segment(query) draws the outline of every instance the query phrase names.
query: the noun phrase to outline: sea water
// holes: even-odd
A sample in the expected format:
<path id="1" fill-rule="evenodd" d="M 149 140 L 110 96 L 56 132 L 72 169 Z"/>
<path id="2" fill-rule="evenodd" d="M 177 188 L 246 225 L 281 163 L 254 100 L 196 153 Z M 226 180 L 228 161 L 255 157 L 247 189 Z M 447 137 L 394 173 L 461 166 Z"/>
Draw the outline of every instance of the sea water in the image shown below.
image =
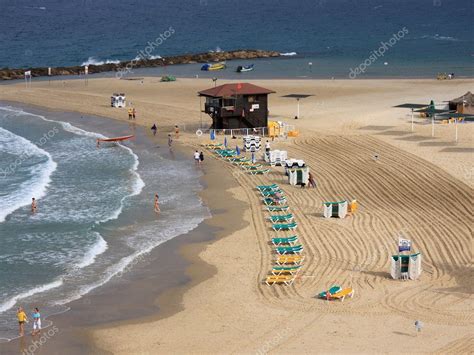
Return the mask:
<path id="1" fill-rule="evenodd" d="M 407 33 L 366 69 L 360 78 L 375 77 L 433 77 L 438 72 L 453 72 L 459 76 L 473 76 L 474 51 L 473 26 L 474 5 L 472 0 L 241 0 L 146 0 L 138 1 L 86 0 L 76 1 L 39 0 L 3 0 L 1 4 L 2 16 L 0 23 L 0 67 L 18 68 L 96 64 L 130 61 L 146 50 L 151 58 L 189 53 L 250 48 L 279 51 L 293 60 L 255 61 L 255 70 L 239 77 L 348 77 L 351 68 L 355 69 L 385 42 L 405 28 Z M 222 72 L 212 72 L 213 76 L 235 71 L 236 65 L 249 63 L 247 61 L 228 62 L 230 68 Z M 202 75 L 197 65 L 183 70 L 185 76 Z M 157 41 L 171 26 L 174 30 L 173 34 Z M 182 74 L 175 67 L 169 66 L 169 74 Z"/>
<path id="2" fill-rule="evenodd" d="M 39 114 L 0 104 L 0 341 L 14 338 L 17 332 L 16 307 L 23 304 L 29 313 L 32 307 L 38 306 L 42 309 L 43 317 L 66 310 L 68 302 L 76 299 L 131 269 L 135 261 L 161 243 L 195 228 L 209 213 L 196 194 L 201 188 L 198 171 L 188 162 L 165 158 L 156 151 L 140 150 L 140 159 L 155 163 L 141 164 L 132 142 L 116 146 L 104 144 L 100 149 L 96 149 L 96 139 L 102 135 L 80 129 L 68 123 L 52 119 L 45 113 Z M 163 212 L 158 219 L 153 212 L 153 194 L 159 192 Z M 32 196 L 37 200 L 37 212 L 33 214 L 30 207 Z"/>

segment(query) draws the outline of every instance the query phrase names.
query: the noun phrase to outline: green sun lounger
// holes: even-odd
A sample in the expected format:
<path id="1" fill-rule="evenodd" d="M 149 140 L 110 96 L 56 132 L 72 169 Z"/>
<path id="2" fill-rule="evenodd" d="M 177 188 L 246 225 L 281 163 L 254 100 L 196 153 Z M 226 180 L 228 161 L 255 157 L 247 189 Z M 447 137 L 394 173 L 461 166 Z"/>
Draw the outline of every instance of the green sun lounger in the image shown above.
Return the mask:
<path id="1" fill-rule="evenodd" d="M 242 168 L 248 170 L 258 170 L 262 168 L 262 165 L 261 164 L 258 164 L 254 165 L 241 165 Z"/>
<path id="2" fill-rule="evenodd" d="M 289 274 L 294 275 L 292 274 L 297 274 L 300 269 L 303 266 L 301 265 L 295 265 L 293 266 L 274 266 L 271 271 L 273 275 Z"/>
<path id="3" fill-rule="evenodd" d="M 301 245 L 297 245 L 295 246 L 281 247 L 277 247 L 276 250 L 277 253 L 281 255 L 288 254 L 298 254 L 302 252 L 303 250 L 303 246 Z"/>
<path id="4" fill-rule="evenodd" d="M 295 230 L 297 227 L 297 223 L 295 222 L 290 223 L 274 224 L 273 223 L 272 228 L 273 230 L 277 231 L 290 230 Z"/>
<path id="5" fill-rule="evenodd" d="M 286 198 L 284 197 L 280 198 L 282 199 L 265 198 L 262 200 L 265 205 L 270 206 L 275 206 L 280 205 L 286 202 Z"/>
<path id="6" fill-rule="evenodd" d="M 332 295 L 338 292 L 342 289 L 341 286 L 337 285 L 333 285 L 328 291 L 324 291 L 320 293 L 319 293 L 318 297 L 326 299 L 327 298 L 327 294 L 328 292 L 331 296 Z"/>
<path id="7" fill-rule="evenodd" d="M 295 234 L 294 236 L 282 238 L 272 238 L 272 243 L 277 246 L 284 244 L 288 244 L 292 245 L 298 241 L 298 238 Z"/>
<path id="8" fill-rule="evenodd" d="M 278 185 L 277 184 L 273 184 L 271 185 L 260 185 L 255 188 L 260 191 L 267 191 L 278 190 L 280 189 Z"/>
<path id="9" fill-rule="evenodd" d="M 284 192 L 282 190 L 276 189 L 274 190 L 264 191 L 260 191 L 261 195 L 265 197 L 272 196 L 279 194 L 280 195 L 284 195 Z"/>
<path id="10" fill-rule="evenodd" d="M 267 205 L 267 210 L 270 212 L 280 212 L 287 211 L 289 210 L 289 206 L 281 206 L 271 205 Z"/>
<path id="11" fill-rule="evenodd" d="M 268 219 L 275 223 L 280 222 L 289 222 L 293 220 L 294 218 L 293 214 L 289 213 L 291 214 L 281 215 L 275 215 L 268 217 Z"/>
<path id="12" fill-rule="evenodd" d="M 254 175 L 260 175 L 266 174 L 271 171 L 270 170 L 270 169 L 261 169 L 257 170 L 252 170 L 248 171 L 249 174 Z"/>

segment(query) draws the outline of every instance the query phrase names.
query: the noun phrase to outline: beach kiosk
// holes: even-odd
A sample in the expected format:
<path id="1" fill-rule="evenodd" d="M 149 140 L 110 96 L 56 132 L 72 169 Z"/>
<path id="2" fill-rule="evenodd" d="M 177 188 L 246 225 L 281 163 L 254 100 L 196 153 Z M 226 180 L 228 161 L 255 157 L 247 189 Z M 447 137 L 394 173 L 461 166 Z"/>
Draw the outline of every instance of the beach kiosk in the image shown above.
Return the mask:
<path id="1" fill-rule="evenodd" d="M 332 202 L 324 202 L 323 205 L 323 214 L 325 218 L 329 218 L 333 217 L 340 218 L 345 218 L 348 212 L 348 203 L 345 199 L 344 201 Z"/>
<path id="2" fill-rule="evenodd" d="M 126 97 L 124 93 L 119 93 L 121 94 L 114 93 L 111 97 L 111 107 L 118 108 L 122 108 L 126 107 Z"/>
<path id="3" fill-rule="evenodd" d="M 422 258 L 421 253 L 414 253 L 416 254 L 404 255 L 391 255 L 391 266 L 390 273 L 393 279 L 401 279 L 405 280 L 409 279 L 414 280 L 418 279 L 422 271 L 421 266 L 421 262 Z"/>
<path id="4" fill-rule="evenodd" d="M 212 119 L 212 129 L 231 129 L 268 127 L 268 95 L 275 92 L 274 91 L 248 83 L 237 83 L 235 84 L 225 84 L 198 92 L 198 95 L 206 99 L 203 112 L 209 115 Z"/>

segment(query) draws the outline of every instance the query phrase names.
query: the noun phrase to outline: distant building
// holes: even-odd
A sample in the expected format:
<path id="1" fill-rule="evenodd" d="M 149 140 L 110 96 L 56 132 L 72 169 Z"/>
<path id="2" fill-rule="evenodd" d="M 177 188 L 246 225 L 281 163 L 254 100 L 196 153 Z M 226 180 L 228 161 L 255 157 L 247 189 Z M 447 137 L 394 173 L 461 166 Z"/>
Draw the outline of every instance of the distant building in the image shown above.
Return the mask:
<path id="1" fill-rule="evenodd" d="M 474 96 L 471 92 L 467 92 L 467 93 L 460 97 L 453 99 L 449 101 L 449 109 L 451 110 L 455 110 L 459 113 L 468 114 L 474 114 Z"/>
<path id="2" fill-rule="evenodd" d="M 204 112 L 210 115 L 213 121 L 212 128 L 217 129 L 232 129 L 245 128 L 266 127 L 268 122 L 268 94 L 274 93 L 274 91 L 251 84 L 246 83 L 226 84 L 198 92 L 199 96 L 206 97 Z"/>

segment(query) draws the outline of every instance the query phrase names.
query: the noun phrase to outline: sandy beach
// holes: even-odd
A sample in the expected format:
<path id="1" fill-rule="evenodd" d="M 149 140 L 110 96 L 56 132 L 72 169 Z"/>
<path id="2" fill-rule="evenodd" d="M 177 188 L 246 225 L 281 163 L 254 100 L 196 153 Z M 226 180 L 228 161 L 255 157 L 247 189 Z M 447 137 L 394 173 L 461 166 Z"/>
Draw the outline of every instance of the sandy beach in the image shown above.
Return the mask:
<path id="1" fill-rule="evenodd" d="M 454 141 L 455 125 L 435 124 L 435 136 L 427 119 L 416 117 L 412 133 L 409 111 L 392 107 L 404 103 L 439 103 L 462 95 L 474 87 L 474 80 L 383 79 L 379 80 L 256 80 L 251 83 L 275 90 L 269 100 L 270 118 L 294 125 L 301 134 L 296 138 L 274 140 L 272 148 L 288 150 L 289 157 L 306 160 L 318 183 L 317 189 L 301 189 L 288 184 L 282 168 L 272 168 L 268 175 L 256 177 L 241 173 L 240 169 L 207 153 L 211 165 L 205 173 L 209 180 L 202 196 L 211 209 L 227 208 L 226 217 L 216 216 L 208 221 L 210 227 L 221 230 L 216 241 L 182 249 L 185 260 L 192 260 L 185 270 L 191 281 L 157 296 L 156 303 L 162 305 L 158 311 L 136 320 L 89 327 L 81 330 L 96 352 L 120 354 L 189 353 L 387 353 L 398 352 L 425 353 L 469 353 L 473 347 L 472 248 L 473 209 L 472 205 L 474 136 L 472 124 L 458 124 L 458 142 Z M 213 86 L 212 81 L 201 79 L 180 79 L 172 83 L 160 83 L 159 79 L 149 77 L 139 80 L 90 79 L 87 86 L 80 80 L 33 82 L 31 89 L 20 83 L 0 85 L 0 99 L 45 107 L 56 111 L 72 111 L 127 121 L 126 110 L 110 108 L 110 94 L 124 91 L 137 110 L 137 124 L 149 127 L 154 123 L 164 135 L 177 123 L 184 134 L 179 142 L 185 152 L 208 141 L 207 137 L 198 138 L 193 132 L 200 123 L 209 124 L 210 118 L 199 112 L 200 102 L 197 91 Z M 278 183 L 285 193 L 298 224 L 297 234 L 305 248 L 306 263 L 292 286 L 269 286 L 262 283 L 274 260 L 269 240 L 274 236 L 255 185 Z M 418 281 L 393 281 L 389 275 L 390 255 L 395 253 L 398 233 L 406 235 L 423 255 L 423 273 Z M 322 201 L 357 198 L 360 207 L 355 215 L 341 220 L 322 218 Z M 355 297 L 342 302 L 327 302 L 314 297 L 334 283 L 355 288 Z M 292 93 L 313 95 L 301 101 L 301 118 L 295 121 L 296 101 L 281 96 Z M 414 320 L 424 322 L 422 333 L 415 333 Z M 220 173 L 228 177 L 223 187 L 219 183 Z M 170 307 L 178 299 L 178 307 Z"/>

